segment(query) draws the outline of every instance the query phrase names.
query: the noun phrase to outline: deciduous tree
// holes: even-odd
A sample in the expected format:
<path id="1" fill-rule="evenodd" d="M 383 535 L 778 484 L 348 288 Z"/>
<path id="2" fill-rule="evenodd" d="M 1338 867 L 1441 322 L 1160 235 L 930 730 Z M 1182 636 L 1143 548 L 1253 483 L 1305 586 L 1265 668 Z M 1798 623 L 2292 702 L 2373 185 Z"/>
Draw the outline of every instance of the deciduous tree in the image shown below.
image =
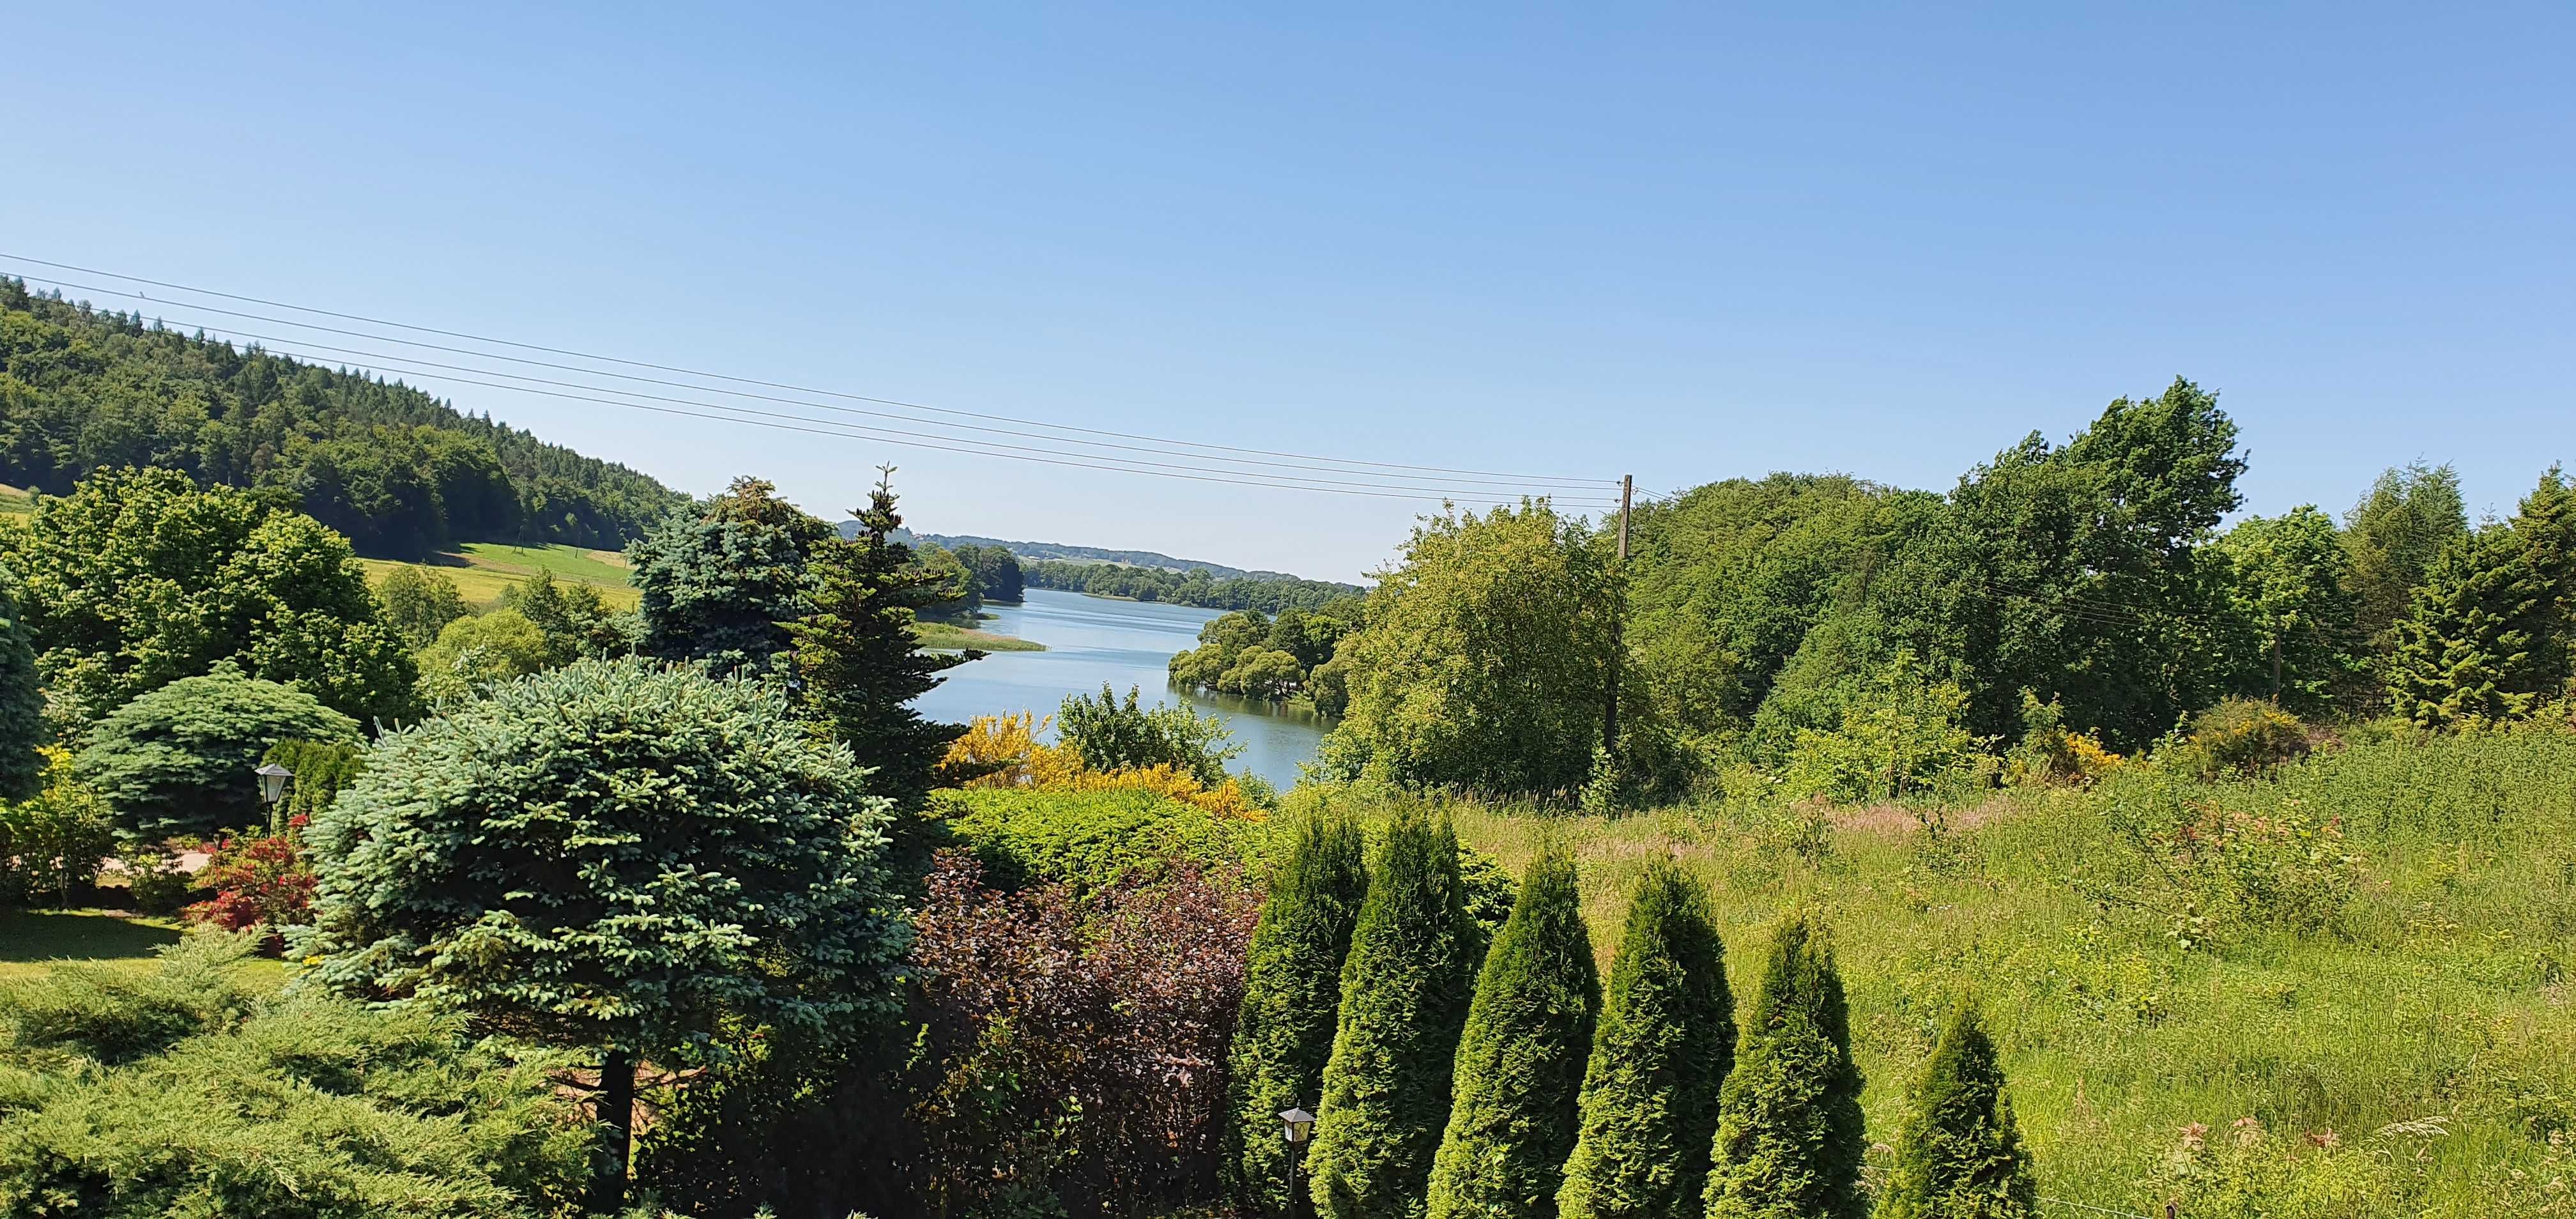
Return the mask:
<path id="1" fill-rule="evenodd" d="M 20 609 L 38 652 L 37 668 L 65 727 L 77 730 L 145 692 L 230 660 L 247 675 L 297 687 L 338 711 L 361 719 L 397 720 L 412 713 L 414 668 L 401 640 L 386 625 L 346 539 L 304 515 L 230 488 L 197 489 L 183 473 L 158 469 L 103 470 L 66 496 L 41 500 L 30 522 L 8 539 L 5 561 L 26 581 Z"/>
<path id="2" fill-rule="evenodd" d="M 1571 791 L 1586 781 L 1600 736 L 1615 589 L 1613 569 L 1581 523 L 1562 517 L 1544 500 L 1485 514 L 1457 513 L 1427 519 L 1416 527 L 1395 570 L 1380 573 L 1365 622 L 1337 654 L 1348 693 L 1348 710 L 1325 744 L 1325 762 L 1344 774 L 1379 773 L 1399 781 L 1525 792 Z"/>

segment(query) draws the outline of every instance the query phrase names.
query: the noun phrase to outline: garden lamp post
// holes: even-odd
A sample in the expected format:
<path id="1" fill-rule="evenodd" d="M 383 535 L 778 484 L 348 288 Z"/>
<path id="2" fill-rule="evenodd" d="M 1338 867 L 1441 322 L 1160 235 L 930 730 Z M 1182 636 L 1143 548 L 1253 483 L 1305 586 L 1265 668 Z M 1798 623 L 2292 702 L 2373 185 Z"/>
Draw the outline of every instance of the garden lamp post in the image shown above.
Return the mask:
<path id="1" fill-rule="evenodd" d="M 261 798 L 269 813 L 270 831 L 274 835 L 280 828 L 277 815 L 277 808 L 293 772 L 273 762 L 261 766 L 254 772 L 259 781 Z"/>
<path id="2" fill-rule="evenodd" d="M 1292 1107 L 1278 1114 L 1283 1123 L 1285 1141 L 1290 1144 L 1288 1170 L 1289 1206 L 1292 1214 L 1304 1214 L 1306 1209 L 1298 1204 L 1296 1185 L 1302 1144 L 1308 1141 L 1315 1116 L 1301 1108 Z"/>

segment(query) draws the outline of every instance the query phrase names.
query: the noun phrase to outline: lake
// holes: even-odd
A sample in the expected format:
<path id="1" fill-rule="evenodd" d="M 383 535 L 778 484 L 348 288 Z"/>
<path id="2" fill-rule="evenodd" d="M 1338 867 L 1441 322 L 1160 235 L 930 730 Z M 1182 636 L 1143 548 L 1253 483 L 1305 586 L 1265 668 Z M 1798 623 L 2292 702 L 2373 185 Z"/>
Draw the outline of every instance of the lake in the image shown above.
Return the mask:
<path id="1" fill-rule="evenodd" d="M 1229 766 L 1256 774 L 1284 791 L 1298 779 L 1298 765 L 1314 757 L 1327 721 L 1266 702 L 1203 692 L 1184 693 L 1170 689 L 1166 664 L 1173 654 L 1196 646 L 1200 627 L 1224 611 L 1176 605 L 1099 598 L 1067 591 L 1028 589 L 1023 605 L 989 604 L 982 630 L 1043 643 L 1044 652 L 996 652 L 945 673 L 943 684 L 916 700 L 914 706 L 931 719 L 960 724 L 978 715 L 1033 711 L 1049 717 L 1071 693 L 1097 694 L 1105 682 L 1122 697 L 1132 687 L 1141 688 L 1143 702 L 1160 705 L 1180 699 L 1227 720 L 1235 742 L 1246 748 Z"/>

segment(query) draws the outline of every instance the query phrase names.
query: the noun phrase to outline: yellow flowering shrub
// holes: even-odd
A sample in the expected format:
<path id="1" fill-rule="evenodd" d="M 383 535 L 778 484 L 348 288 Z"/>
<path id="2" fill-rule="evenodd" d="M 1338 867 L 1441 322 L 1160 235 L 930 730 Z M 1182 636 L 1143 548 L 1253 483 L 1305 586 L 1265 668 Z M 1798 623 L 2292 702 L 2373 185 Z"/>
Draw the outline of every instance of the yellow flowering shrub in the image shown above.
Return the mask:
<path id="1" fill-rule="evenodd" d="M 1153 792 L 1219 815 L 1259 821 L 1266 815 L 1236 781 L 1230 778 L 1212 790 L 1192 774 L 1167 764 L 1102 773 L 1089 770 L 1073 750 L 1041 743 L 1036 737 L 1047 729 L 1052 719 L 1025 712 L 977 717 L 947 751 L 938 769 L 943 785 L 963 788 L 1083 791 L 1141 790 Z"/>
<path id="2" fill-rule="evenodd" d="M 1052 723 L 1051 717 L 1040 717 L 1031 712 L 976 717 L 949 748 L 937 769 L 941 785 L 970 788 L 1040 788 L 1065 786 L 1084 769 L 1079 756 L 1069 749 L 1043 744 L 1036 739 Z"/>

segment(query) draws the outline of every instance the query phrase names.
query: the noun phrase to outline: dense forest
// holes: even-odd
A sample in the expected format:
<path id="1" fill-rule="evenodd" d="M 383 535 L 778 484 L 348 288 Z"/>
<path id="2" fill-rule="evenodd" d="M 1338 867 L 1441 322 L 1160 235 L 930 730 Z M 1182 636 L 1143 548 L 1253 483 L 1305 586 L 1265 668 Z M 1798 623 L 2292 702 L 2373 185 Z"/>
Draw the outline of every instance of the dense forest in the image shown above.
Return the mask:
<path id="1" fill-rule="evenodd" d="M 1092 595 L 1229 610 L 1255 610 L 1274 614 L 1288 609 L 1316 610 L 1335 600 L 1360 593 L 1358 586 L 1293 578 L 1216 577 L 1202 567 L 1183 574 L 1158 568 L 1042 560 L 1021 564 L 1026 587 L 1082 592 Z"/>
<path id="2" fill-rule="evenodd" d="M 462 541 L 558 542 L 597 548 L 619 548 L 686 498 L 627 466 L 591 459 L 484 416 L 464 414 L 420 389 L 161 328 L 138 315 L 98 311 L 0 277 L 0 481 L 60 495 L 97 470 L 154 466 L 182 471 L 202 485 L 229 485 L 272 493 L 349 537 L 362 554 L 415 559 Z"/>

